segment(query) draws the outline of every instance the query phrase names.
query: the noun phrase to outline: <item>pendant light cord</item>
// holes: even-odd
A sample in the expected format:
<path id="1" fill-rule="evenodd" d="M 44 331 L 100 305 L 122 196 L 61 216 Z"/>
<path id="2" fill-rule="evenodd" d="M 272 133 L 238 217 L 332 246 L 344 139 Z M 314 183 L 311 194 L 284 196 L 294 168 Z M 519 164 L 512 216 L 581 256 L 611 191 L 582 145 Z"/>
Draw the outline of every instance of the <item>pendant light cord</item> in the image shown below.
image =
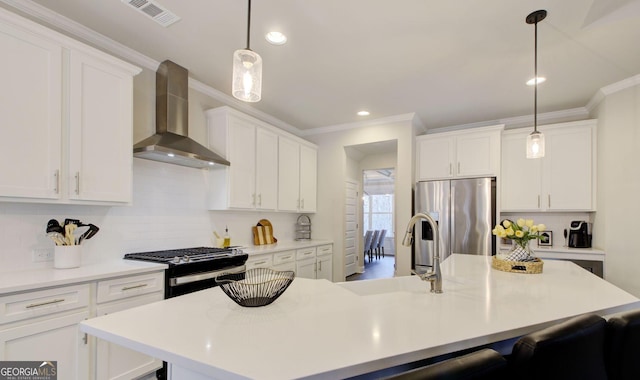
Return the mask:
<path id="1" fill-rule="evenodd" d="M 534 25 L 535 34 L 534 39 L 534 132 L 537 132 L 537 94 L 538 86 L 537 63 L 537 27 L 538 21 L 536 21 Z"/>
<path id="2" fill-rule="evenodd" d="M 251 15 L 251 0 L 248 0 L 248 11 L 247 34 L 247 46 L 246 50 L 251 50 L 250 47 L 250 35 Z"/>

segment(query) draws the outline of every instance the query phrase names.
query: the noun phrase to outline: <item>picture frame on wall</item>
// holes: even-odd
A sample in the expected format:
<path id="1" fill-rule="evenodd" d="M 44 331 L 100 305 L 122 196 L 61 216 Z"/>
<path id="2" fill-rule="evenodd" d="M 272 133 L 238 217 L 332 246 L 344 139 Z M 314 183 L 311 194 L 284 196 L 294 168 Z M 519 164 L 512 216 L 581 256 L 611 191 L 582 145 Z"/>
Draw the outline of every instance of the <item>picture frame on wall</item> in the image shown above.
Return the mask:
<path id="1" fill-rule="evenodd" d="M 540 233 L 540 237 L 538 240 L 538 246 L 552 246 L 553 242 L 553 232 L 551 231 L 545 231 Z"/>

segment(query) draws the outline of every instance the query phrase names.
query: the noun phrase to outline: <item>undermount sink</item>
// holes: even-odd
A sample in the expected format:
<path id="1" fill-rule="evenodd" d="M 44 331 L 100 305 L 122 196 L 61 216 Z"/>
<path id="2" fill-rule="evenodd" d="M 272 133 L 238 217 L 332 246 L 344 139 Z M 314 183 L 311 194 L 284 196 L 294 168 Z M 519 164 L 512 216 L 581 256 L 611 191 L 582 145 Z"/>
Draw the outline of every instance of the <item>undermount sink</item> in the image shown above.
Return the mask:
<path id="1" fill-rule="evenodd" d="M 412 292 L 429 293 L 429 283 L 423 281 L 417 276 L 403 276 L 391 278 L 383 279 L 366 280 L 347 282 L 343 282 L 336 284 L 354 293 L 362 296 L 373 295 L 396 292 Z"/>

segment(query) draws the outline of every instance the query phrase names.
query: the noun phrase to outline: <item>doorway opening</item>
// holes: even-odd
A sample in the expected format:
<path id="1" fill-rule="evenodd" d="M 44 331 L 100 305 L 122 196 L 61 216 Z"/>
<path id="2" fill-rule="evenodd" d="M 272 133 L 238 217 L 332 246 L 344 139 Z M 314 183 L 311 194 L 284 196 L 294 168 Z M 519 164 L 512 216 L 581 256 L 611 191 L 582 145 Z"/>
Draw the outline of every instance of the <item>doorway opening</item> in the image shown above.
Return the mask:
<path id="1" fill-rule="evenodd" d="M 347 278 L 348 281 L 365 279 L 390 278 L 394 276 L 395 270 L 395 232 L 394 228 L 395 212 L 395 168 L 381 168 L 363 170 L 362 179 L 363 190 L 362 194 L 362 224 L 363 240 L 362 244 L 364 271 Z"/>

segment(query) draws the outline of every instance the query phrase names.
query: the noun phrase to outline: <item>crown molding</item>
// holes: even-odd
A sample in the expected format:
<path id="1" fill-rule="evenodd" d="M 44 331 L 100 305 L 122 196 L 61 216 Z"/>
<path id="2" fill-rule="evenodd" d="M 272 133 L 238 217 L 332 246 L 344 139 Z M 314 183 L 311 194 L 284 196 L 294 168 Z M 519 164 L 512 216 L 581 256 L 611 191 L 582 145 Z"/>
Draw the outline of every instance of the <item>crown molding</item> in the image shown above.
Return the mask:
<path id="1" fill-rule="evenodd" d="M 417 121 L 419 126 L 423 125 L 417 118 L 416 113 L 409 113 L 376 119 L 371 120 L 340 124 L 304 130 L 302 132 L 302 136 L 306 136 L 313 135 L 336 132 L 373 126 L 385 124 L 389 124 L 401 122 L 410 122 L 414 127 Z"/>
<path id="2" fill-rule="evenodd" d="M 623 80 L 603 87 L 598 90 L 587 104 L 586 109 L 591 112 L 608 96 L 618 92 L 635 86 L 640 85 L 640 74 L 639 74 Z"/>

